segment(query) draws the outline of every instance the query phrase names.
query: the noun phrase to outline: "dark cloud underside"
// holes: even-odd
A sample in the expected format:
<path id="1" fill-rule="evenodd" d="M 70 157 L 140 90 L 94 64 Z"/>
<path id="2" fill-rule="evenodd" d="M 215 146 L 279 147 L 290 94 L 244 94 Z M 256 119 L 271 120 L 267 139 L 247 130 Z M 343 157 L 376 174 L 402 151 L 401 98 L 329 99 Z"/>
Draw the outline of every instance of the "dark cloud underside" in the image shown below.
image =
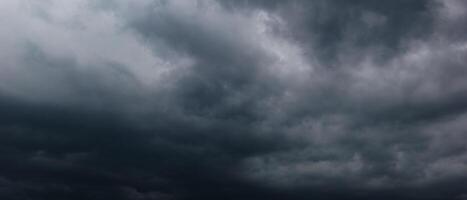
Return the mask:
<path id="1" fill-rule="evenodd" d="M 467 200 L 467 31 L 467 4 L 462 0 L 396 0 L 390 1 L 356 0 L 271 1 L 259 0 L 138 0 L 10 1 L 0 2 L 0 142 L 0 200 L 113 199 L 119 200 L 278 199 L 405 199 L 409 200 L 440 199 Z"/>

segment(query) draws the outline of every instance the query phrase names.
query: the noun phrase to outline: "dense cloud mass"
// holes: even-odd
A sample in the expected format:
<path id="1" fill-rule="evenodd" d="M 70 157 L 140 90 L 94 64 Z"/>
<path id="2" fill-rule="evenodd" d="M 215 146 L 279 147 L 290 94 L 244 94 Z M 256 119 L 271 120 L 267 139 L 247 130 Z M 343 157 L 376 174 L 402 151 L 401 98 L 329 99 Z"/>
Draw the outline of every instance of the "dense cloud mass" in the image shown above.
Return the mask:
<path id="1" fill-rule="evenodd" d="M 192 0 L 1 0 L 0 9 L 0 200 L 188 200 L 233 199 L 270 200 L 340 199 L 467 200 L 467 1 L 459 0 Z"/>

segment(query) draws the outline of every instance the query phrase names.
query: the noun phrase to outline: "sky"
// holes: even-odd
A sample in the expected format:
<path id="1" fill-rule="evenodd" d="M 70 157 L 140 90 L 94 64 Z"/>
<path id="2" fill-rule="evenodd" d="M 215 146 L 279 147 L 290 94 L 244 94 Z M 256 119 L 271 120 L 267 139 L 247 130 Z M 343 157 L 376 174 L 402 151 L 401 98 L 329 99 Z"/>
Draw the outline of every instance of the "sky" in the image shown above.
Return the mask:
<path id="1" fill-rule="evenodd" d="M 0 5 L 0 199 L 9 200 L 332 200 L 467 200 L 467 1 L 462 0 L 92 0 L 1 0 Z"/>

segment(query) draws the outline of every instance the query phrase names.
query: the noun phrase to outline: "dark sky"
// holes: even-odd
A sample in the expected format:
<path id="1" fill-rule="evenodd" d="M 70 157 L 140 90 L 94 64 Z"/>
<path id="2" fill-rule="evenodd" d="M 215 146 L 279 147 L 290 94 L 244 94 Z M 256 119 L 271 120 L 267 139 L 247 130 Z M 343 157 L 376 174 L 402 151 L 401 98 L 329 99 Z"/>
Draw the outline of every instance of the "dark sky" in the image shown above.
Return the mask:
<path id="1" fill-rule="evenodd" d="M 467 200 L 467 0 L 171 0 L 0 0 L 0 200 L 346 200 Z"/>

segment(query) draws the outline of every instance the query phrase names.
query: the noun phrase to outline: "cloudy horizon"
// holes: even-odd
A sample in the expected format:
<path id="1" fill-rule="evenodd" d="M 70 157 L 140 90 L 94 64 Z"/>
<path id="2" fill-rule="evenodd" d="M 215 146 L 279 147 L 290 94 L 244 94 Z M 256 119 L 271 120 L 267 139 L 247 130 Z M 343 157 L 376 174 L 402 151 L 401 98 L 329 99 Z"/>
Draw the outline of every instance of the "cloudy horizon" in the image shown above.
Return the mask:
<path id="1" fill-rule="evenodd" d="M 467 200 L 467 1 L 461 0 L 217 0 L 2 0 L 0 6 L 0 200 L 105 200 L 186 200 L 232 199 L 271 200 L 340 199 Z"/>

